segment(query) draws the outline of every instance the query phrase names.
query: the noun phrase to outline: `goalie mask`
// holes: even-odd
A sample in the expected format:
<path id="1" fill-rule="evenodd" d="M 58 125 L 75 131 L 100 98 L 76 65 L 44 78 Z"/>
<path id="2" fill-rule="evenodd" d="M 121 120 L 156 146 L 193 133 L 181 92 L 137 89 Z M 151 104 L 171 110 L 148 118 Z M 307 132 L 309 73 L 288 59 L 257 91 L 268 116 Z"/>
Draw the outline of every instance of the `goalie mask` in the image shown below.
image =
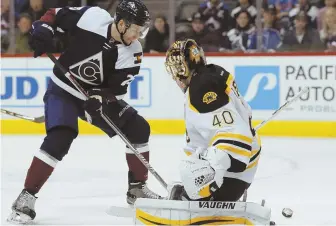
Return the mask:
<path id="1" fill-rule="evenodd" d="M 198 66 L 202 66 L 206 64 L 206 62 L 203 50 L 195 41 L 191 39 L 180 41 L 175 41 L 173 44 L 168 50 L 166 54 L 166 58 L 165 65 L 167 73 L 174 79 L 183 92 L 187 90 L 190 80 L 190 78 L 194 73 Z"/>

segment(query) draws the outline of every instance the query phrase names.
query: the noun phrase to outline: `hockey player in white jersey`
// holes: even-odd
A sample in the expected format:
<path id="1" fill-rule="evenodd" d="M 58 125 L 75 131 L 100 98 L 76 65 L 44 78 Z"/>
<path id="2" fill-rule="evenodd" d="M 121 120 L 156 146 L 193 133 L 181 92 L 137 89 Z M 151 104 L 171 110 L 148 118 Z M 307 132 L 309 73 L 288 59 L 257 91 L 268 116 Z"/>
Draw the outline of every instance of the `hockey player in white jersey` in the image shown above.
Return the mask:
<path id="1" fill-rule="evenodd" d="M 168 72 L 185 94 L 186 145 L 184 151 L 188 157 L 180 163 L 180 173 L 182 185 L 174 188 L 170 198 L 175 199 L 225 201 L 238 201 L 252 182 L 256 172 L 261 148 L 259 138 L 251 124 L 252 114 L 249 106 L 239 93 L 233 75 L 220 66 L 207 63 L 202 48 L 193 40 L 189 39 L 182 41 L 176 41 L 167 52 L 165 65 Z"/>

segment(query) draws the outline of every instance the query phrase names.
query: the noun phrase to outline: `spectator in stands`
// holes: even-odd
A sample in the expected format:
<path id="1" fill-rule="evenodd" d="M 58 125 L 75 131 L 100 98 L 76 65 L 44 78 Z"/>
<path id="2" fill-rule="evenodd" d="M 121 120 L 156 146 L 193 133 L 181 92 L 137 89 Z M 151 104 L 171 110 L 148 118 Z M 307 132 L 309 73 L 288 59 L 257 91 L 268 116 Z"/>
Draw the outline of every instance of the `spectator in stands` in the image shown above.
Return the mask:
<path id="1" fill-rule="evenodd" d="M 28 43 L 29 37 L 29 32 L 31 28 L 32 22 L 31 16 L 27 13 L 24 13 L 19 16 L 18 22 L 17 24 L 18 28 L 15 35 L 16 44 L 15 45 L 15 53 L 27 53 L 32 52 L 31 48 L 30 48 Z"/>
<path id="2" fill-rule="evenodd" d="M 7 51 L 9 46 L 9 36 L 8 38 L 9 32 L 9 23 L 8 19 L 9 5 L 9 0 L 2 0 L 1 3 L 1 53 L 3 53 Z"/>
<path id="3" fill-rule="evenodd" d="M 154 20 L 154 24 L 153 28 L 149 31 L 146 37 L 144 49 L 144 52 L 157 53 L 162 52 L 166 52 L 169 46 L 169 27 L 167 21 L 165 17 L 161 15 L 158 15 Z"/>
<path id="4" fill-rule="evenodd" d="M 252 24 L 252 20 L 251 16 L 248 12 L 247 10 L 243 9 L 241 11 L 235 14 L 236 18 L 236 28 L 231 29 L 227 34 L 227 38 L 229 39 L 229 43 L 230 43 L 229 49 L 236 50 L 241 50 L 245 51 L 248 47 L 247 44 L 249 35 L 251 35 L 255 29 L 254 25 Z"/>
<path id="5" fill-rule="evenodd" d="M 263 11 L 263 29 L 262 36 L 263 34 L 262 41 L 262 50 L 265 51 L 274 51 L 280 47 L 281 45 L 281 37 L 279 31 L 275 28 L 276 22 L 276 15 L 277 13 L 275 7 L 268 7 L 270 8 L 265 8 Z M 257 37 L 258 33 L 256 29 L 249 37 L 248 44 L 248 49 L 252 50 L 256 50 L 257 48 Z"/>
<path id="6" fill-rule="evenodd" d="M 336 7 L 336 0 L 324 0 L 324 2 L 325 6 L 319 10 L 319 12 L 317 18 L 317 28 L 319 32 L 322 28 L 322 20 L 324 17 L 324 16 L 326 9 L 334 7 Z"/>
<path id="7" fill-rule="evenodd" d="M 181 40 L 186 39 L 188 38 L 193 39 L 207 52 L 217 52 L 225 46 L 227 46 L 227 43 L 225 43 L 225 40 L 219 31 L 214 31 L 210 32 L 208 27 L 206 26 L 205 25 L 205 18 L 198 12 L 192 14 L 191 23 L 192 30 L 190 32 L 177 34 L 177 40 Z"/>
<path id="8" fill-rule="evenodd" d="M 333 36 L 327 40 L 327 47 L 326 52 L 335 52 L 336 54 L 336 36 Z"/>
<path id="9" fill-rule="evenodd" d="M 297 0 L 268 0 L 268 5 L 274 5 L 276 7 L 278 14 L 277 13 L 277 18 L 280 19 L 283 17 L 288 17 L 289 15 L 289 11 L 293 9 L 296 5 L 297 4 Z"/>
<path id="10" fill-rule="evenodd" d="M 324 41 L 327 45 L 327 47 L 335 48 L 334 45 L 334 43 L 336 39 L 336 9 L 335 7 L 331 7 L 331 8 L 326 9 L 324 16 L 322 25 L 322 29 L 320 32 L 320 36 L 322 41 Z"/>
<path id="11" fill-rule="evenodd" d="M 281 46 L 281 50 L 288 51 L 320 51 L 324 49 L 323 43 L 321 42 L 318 31 L 308 26 L 307 26 L 309 19 L 305 12 L 301 10 L 296 16 L 294 22 L 294 29 L 288 30 L 285 34 L 283 40 L 283 45 Z"/>
<path id="12" fill-rule="evenodd" d="M 289 15 L 290 10 L 291 10 L 296 6 L 297 2 L 297 0 L 268 0 L 268 5 L 274 5 L 277 11 L 277 18 L 279 22 L 281 28 L 283 28 L 288 29 L 290 26 L 291 25 Z"/>
<path id="13" fill-rule="evenodd" d="M 200 12 L 205 21 L 205 25 L 207 26 L 210 31 L 214 31 L 227 32 L 230 28 L 232 23 L 231 21 L 230 14 L 223 1 L 221 0 L 207 0 L 206 2 L 200 5 L 199 10 L 199 14 Z"/>
<path id="14" fill-rule="evenodd" d="M 29 5 L 27 5 L 21 10 L 25 13 L 29 13 L 33 21 L 38 20 L 43 16 L 46 11 L 46 10 L 43 4 L 43 0 L 29 0 Z"/>
<path id="15" fill-rule="evenodd" d="M 239 0 L 238 6 L 234 8 L 231 12 L 231 16 L 232 18 L 236 18 L 236 14 L 240 12 L 243 9 L 247 10 L 251 16 L 253 24 L 255 21 L 255 19 L 257 14 L 257 10 L 254 5 L 253 7 L 252 0 Z"/>
<path id="16" fill-rule="evenodd" d="M 310 0 L 298 0 L 298 4 L 291 10 L 290 9 L 289 16 L 291 21 L 291 25 L 293 28 L 294 24 L 294 21 L 297 14 L 301 11 L 305 11 L 309 19 L 308 24 L 308 26 L 312 26 L 311 27 L 316 29 L 317 27 L 317 21 L 316 23 L 317 16 L 319 12 L 319 9 L 315 6 L 309 3 Z"/>

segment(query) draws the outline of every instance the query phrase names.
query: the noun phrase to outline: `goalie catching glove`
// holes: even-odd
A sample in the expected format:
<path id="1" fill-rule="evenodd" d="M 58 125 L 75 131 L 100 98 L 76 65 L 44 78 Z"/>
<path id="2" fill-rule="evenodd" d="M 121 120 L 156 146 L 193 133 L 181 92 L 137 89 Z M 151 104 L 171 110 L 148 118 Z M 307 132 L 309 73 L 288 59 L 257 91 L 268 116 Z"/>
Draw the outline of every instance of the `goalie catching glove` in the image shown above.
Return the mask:
<path id="1" fill-rule="evenodd" d="M 183 186 L 186 192 L 190 199 L 195 200 L 209 197 L 216 191 L 220 188 L 223 183 L 224 176 L 228 169 L 230 168 L 231 162 L 229 155 L 225 152 L 214 147 L 210 147 L 205 150 L 200 149 L 186 159 L 181 161 L 180 166 L 180 174 Z"/>

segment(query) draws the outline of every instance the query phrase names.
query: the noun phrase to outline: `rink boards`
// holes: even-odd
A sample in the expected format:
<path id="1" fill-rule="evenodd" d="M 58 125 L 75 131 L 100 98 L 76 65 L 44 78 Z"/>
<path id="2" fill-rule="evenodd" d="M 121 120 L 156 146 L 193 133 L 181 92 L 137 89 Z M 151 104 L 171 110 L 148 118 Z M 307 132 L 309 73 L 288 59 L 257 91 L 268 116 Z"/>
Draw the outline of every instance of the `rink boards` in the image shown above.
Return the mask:
<path id="1" fill-rule="evenodd" d="M 292 56 L 282 55 L 261 55 L 210 55 L 207 59 L 209 63 L 219 64 L 234 75 L 240 91 L 253 109 L 255 125 L 267 118 L 280 106 L 299 92 L 303 87 L 309 87 L 310 91 L 284 111 L 271 122 L 260 130 L 260 134 L 274 136 L 302 136 L 325 137 L 336 137 L 336 55 L 300 55 Z M 165 71 L 164 64 L 164 56 L 160 55 L 150 56 L 145 55 L 139 75 L 130 84 L 125 100 L 137 109 L 139 113 L 149 120 L 153 134 L 183 134 L 185 130 L 183 120 L 183 95 Z M 49 78 L 52 72 L 53 63 L 47 58 L 34 59 L 30 57 L 3 57 L 1 64 L 1 107 L 23 114 L 34 116 L 39 116 L 43 114 L 43 96 Z M 43 124 L 34 124 L 2 115 L 1 128 L 1 134 L 41 134 L 45 133 Z M 102 134 L 102 132 L 85 122 L 80 122 L 80 134 Z"/>

